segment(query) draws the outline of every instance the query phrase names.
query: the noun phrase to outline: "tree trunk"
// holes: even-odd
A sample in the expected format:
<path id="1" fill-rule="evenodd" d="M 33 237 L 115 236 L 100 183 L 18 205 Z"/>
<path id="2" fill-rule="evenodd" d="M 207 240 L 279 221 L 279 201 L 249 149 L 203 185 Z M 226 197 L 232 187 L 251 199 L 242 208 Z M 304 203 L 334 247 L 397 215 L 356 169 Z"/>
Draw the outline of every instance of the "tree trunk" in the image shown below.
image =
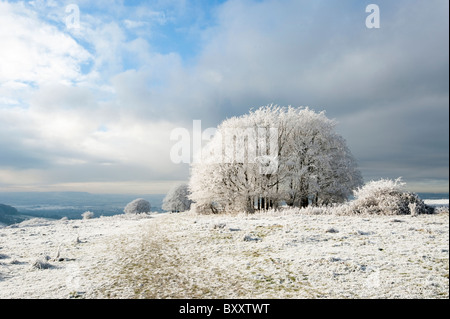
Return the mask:
<path id="1" fill-rule="evenodd" d="M 306 196 L 302 196 L 301 199 L 300 203 L 300 207 L 303 208 L 307 207 L 309 203 L 308 197 Z"/>
<path id="2" fill-rule="evenodd" d="M 252 197 L 250 195 L 247 199 L 247 205 L 246 209 L 247 213 L 252 214 L 253 214 L 255 210 L 254 209 L 254 202 Z"/>

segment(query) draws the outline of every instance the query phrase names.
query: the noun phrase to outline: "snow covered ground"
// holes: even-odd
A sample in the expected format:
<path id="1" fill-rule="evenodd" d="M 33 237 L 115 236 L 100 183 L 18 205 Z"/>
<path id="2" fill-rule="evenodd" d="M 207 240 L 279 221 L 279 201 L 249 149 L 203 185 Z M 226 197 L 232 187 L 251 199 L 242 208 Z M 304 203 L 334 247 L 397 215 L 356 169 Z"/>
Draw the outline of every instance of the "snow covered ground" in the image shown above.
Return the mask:
<path id="1" fill-rule="evenodd" d="M 449 206 L 449 199 L 428 199 L 424 200 L 424 203 L 430 206 Z"/>
<path id="2" fill-rule="evenodd" d="M 247 215 L 198 215 L 190 212 L 177 214 L 120 215 L 82 220 L 53 220 L 35 219 L 0 229 L 0 298 L 449 298 L 449 213 L 433 215 L 407 216 L 359 216 L 305 215 L 292 210 L 284 212 Z"/>

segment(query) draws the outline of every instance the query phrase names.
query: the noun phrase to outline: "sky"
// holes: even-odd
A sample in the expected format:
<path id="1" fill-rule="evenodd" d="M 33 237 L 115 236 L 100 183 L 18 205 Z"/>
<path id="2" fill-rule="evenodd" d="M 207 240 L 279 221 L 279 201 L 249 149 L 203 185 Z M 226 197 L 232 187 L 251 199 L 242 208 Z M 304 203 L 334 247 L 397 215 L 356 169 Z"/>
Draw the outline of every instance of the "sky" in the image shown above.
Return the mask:
<path id="1" fill-rule="evenodd" d="M 170 154 L 175 143 L 170 134 L 179 127 L 192 132 L 194 120 L 200 120 L 202 130 L 219 125 L 226 118 L 245 114 L 252 108 L 272 104 L 309 107 L 336 120 L 338 133 L 343 136 L 356 159 L 365 181 L 401 177 L 411 192 L 449 192 L 449 2 L 445 0 L 338 0 L 268 0 L 190 1 L 186 0 L 146 1 L 56 1 L 52 0 L 12 1 L 0 0 L 0 191 L 86 191 L 94 193 L 166 193 L 175 183 L 189 180 L 189 164 L 172 162 Z M 378 11 L 365 11 L 369 4 L 377 4 Z"/>

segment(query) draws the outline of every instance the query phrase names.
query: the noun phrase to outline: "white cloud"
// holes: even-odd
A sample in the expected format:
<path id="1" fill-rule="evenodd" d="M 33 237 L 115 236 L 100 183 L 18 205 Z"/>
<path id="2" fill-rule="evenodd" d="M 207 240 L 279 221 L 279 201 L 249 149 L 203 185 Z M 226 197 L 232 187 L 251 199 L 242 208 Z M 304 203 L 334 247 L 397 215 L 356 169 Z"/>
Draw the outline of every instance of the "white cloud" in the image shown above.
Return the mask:
<path id="1" fill-rule="evenodd" d="M 90 54 L 73 39 L 68 35 L 61 32 L 55 27 L 39 20 L 34 13 L 19 4 L 11 4 L 4 2 L 0 2 L 0 37 L 2 44 L 2 50 L 0 50 L 1 69 L 0 76 L 0 84 L 12 81 L 37 85 L 48 82 L 54 82 L 71 83 L 80 79 L 80 64 L 92 58 Z"/>
<path id="2" fill-rule="evenodd" d="M 123 22 L 126 28 L 132 29 L 137 28 L 143 27 L 148 25 L 148 22 L 144 21 L 137 21 L 126 19 Z"/>
<path id="3" fill-rule="evenodd" d="M 18 108 L 0 109 L 0 146 L 3 153 L 0 157 L 0 167 L 7 167 L 0 177 L 0 184 L 13 184 L 14 179 L 18 184 L 49 185 L 79 183 L 112 183 L 116 182 L 148 184 L 155 180 L 187 178 L 186 172 L 180 167 L 170 162 L 170 132 L 174 127 L 173 123 L 161 121 L 154 122 L 139 119 L 123 110 L 116 113 L 107 106 L 92 109 L 73 106 L 54 108 L 50 96 L 46 95 L 47 99 L 35 99 L 30 108 L 26 109 Z M 73 102 L 73 94 L 83 95 L 78 91 L 71 92 L 70 88 L 60 89 L 55 99 L 64 106 L 66 97 L 68 102 Z M 40 173 L 25 178 L 30 170 Z M 48 103 L 43 105 L 37 104 L 44 101 Z"/>
<path id="4" fill-rule="evenodd" d="M 180 63 L 176 54 L 163 55 L 151 52 L 146 40 L 139 38 L 127 42 L 125 33 L 116 22 L 103 24 L 87 14 L 82 24 L 83 32 L 77 34 L 82 40 L 91 45 L 92 55 L 69 35 L 40 19 L 34 12 L 20 4 L 11 4 L 0 2 L 0 38 L 2 42 L 0 84 L 1 101 L 0 110 L 0 145 L 3 153 L 0 157 L 0 167 L 7 167 L 1 173 L 0 184 L 12 186 L 14 181 L 23 188 L 26 183 L 41 187 L 48 185 L 69 185 L 83 177 L 85 182 L 96 183 L 110 181 L 132 183 L 137 180 L 152 180 L 171 177 L 181 170 L 170 162 L 169 134 L 173 123 L 141 115 L 147 113 L 147 88 L 160 85 L 173 75 L 169 70 Z M 125 56 L 135 60 L 136 66 L 143 70 L 123 72 Z M 83 75 L 79 65 L 89 61 L 93 62 L 90 72 Z M 115 74 L 118 80 L 109 81 Z M 30 171 L 40 173 L 28 175 Z"/>

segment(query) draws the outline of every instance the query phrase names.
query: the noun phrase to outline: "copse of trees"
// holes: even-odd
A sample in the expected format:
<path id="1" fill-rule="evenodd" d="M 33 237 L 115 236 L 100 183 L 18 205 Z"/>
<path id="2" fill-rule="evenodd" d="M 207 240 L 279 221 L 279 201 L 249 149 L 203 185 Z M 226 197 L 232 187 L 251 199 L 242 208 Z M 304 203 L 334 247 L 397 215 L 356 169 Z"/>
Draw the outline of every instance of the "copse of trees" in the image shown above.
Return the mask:
<path id="1" fill-rule="evenodd" d="M 219 126 L 215 135 L 202 150 L 201 161 L 192 164 L 189 188 L 191 193 L 190 198 L 199 212 L 214 212 L 244 211 L 251 213 L 259 209 L 277 208 L 281 203 L 296 207 L 305 207 L 309 205 L 321 205 L 345 201 L 355 188 L 362 185 L 362 178 L 355 161 L 342 136 L 335 132 L 335 121 L 328 119 L 323 112 L 318 113 L 308 108 L 283 107 L 271 105 L 254 110 L 243 116 L 227 119 Z"/>

